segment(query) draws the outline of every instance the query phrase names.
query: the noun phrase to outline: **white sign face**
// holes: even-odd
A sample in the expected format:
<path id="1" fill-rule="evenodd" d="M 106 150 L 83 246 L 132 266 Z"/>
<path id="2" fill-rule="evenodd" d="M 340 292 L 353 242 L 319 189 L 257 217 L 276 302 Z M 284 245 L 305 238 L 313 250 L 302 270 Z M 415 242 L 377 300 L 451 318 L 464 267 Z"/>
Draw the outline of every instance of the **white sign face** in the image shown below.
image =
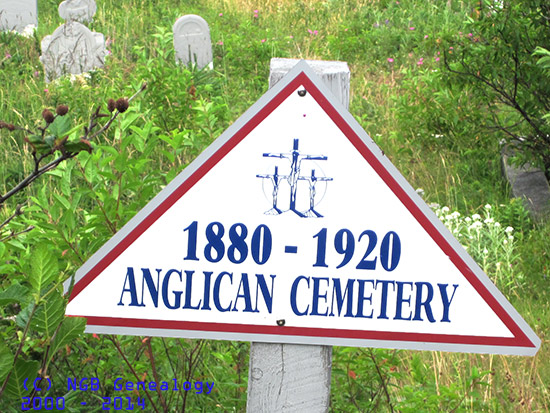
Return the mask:
<path id="1" fill-rule="evenodd" d="M 356 122 L 339 104 L 333 101 L 304 61 L 300 63 L 135 217 L 78 271 L 66 314 L 88 318 L 87 332 L 210 338 L 259 341 L 533 355 L 540 346 L 538 338 Z"/>

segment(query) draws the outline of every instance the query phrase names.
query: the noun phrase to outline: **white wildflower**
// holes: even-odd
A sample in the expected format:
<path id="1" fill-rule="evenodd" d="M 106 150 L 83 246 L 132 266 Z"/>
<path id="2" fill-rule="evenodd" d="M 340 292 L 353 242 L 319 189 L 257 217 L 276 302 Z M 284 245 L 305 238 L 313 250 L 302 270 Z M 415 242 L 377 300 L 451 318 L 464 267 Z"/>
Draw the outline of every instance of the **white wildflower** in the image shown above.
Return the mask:
<path id="1" fill-rule="evenodd" d="M 30 24 L 26 26 L 25 27 L 21 33 L 22 36 L 28 38 L 30 38 L 34 36 L 34 33 L 36 29 L 36 26 L 32 24 Z"/>
<path id="2" fill-rule="evenodd" d="M 505 232 L 509 234 L 509 233 L 513 232 L 514 228 L 510 226 L 508 226 L 505 230 Z"/>
<path id="3" fill-rule="evenodd" d="M 486 204 L 484 207 L 485 209 L 490 210 L 492 208 L 490 204 Z"/>
<path id="4" fill-rule="evenodd" d="M 465 217 L 465 222 L 467 223 L 469 223 L 473 220 L 469 217 Z"/>
<path id="5" fill-rule="evenodd" d="M 476 221 L 472 223 L 473 224 L 469 226 L 469 230 L 476 229 L 474 230 L 479 230 L 483 225 L 480 221 Z"/>
<path id="6" fill-rule="evenodd" d="M 490 217 L 488 218 L 487 218 L 483 221 L 487 224 L 490 224 L 494 222 L 494 219 Z"/>
<path id="7" fill-rule="evenodd" d="M 499 227 L 502 225 L 498 222 L 495 222 L 494 225 L 495 227 Z"/>
<path id="8" fill-rule="evenodd" d="M 483 254 L 486 254 L 484 255 L 488 254 L 489 251 L 485 248 L 483 251 Z"/>
<path id="9" fill-rule="evenodd" d="M 446 206 L 445 206 L 441 208 L 441 212 L 443 213 L 447 213 L 451 210 Z"/>
<path id="10" fill-rule="evenodd" d="M 481 216 L 478 214 L 473 214 L 472 217 L 472 219 L 476 221 L 481 219 Z"/>

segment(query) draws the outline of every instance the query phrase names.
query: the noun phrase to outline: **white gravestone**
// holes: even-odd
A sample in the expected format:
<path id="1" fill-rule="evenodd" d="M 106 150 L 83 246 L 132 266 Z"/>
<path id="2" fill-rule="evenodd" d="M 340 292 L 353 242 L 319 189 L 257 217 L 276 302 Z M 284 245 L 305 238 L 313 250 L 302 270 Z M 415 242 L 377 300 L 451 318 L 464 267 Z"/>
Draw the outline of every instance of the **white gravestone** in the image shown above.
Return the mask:
<path id="1" fill-rule="evenodd" d="M 44 66 L 47 83 L 65 74 L 80 74 L 103 66 L 106 53 L 104 36 L 100 33 L 93 32 L 79 22 L 73 21 L 65 24 L 57 28 L 52 35 L 46 37 L 42 40 L 41 47 L 43 53 L 40 60 Z"/>
<path id="2" fill-rule="evenodd" d="M 14 30 L 19 32 L 23 32 L 27 26 L 32 26 L 36 27 L 38 25 L 37 0 L 0 0 L 0 31 Z"/>
<path id="3" fill-rule="evenodd" d="M 209 28 L 207 23 L 202 17 L 195 15 L 187 15 L 178 19 L 173 26 L 174 44 L 176 60 L 185 65 L 194 64 L 200 69 L 206 66 L 213 67 L 212 47 Z"/>
<path id="4" fill-rule="evenodd" d="M 90 23 L 97 10 L 97 6 L 95 0 L 64 0 L 59 6 L 58 10 L 61 17 L 68 22 L 72 21 L 76 21 L 82 23 Z"/>

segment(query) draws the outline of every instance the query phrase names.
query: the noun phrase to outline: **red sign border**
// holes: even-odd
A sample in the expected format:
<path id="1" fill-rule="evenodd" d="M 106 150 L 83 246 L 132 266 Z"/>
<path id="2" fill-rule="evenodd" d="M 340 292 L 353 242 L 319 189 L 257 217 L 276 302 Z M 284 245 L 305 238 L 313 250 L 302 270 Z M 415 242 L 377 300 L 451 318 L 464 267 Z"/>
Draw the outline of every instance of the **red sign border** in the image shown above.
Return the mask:
<path id="1" fill-rule="evenodd" d="M 458 335 L 351 330 L 316 328 L 268 326 L 258 325 L 197 322 L 84 316 L 90 326 L 102 326 L 203 331 L 317 337 L 331 337 L 340 338 L 413 342 L 522 347 L 536 348 L 536 346 L 480 280 L 402 187 L 318 88 L 305 72 L 303 70 L 294 78 L 199 167 L 140 222 L 112 249 L 99 260 L 73 287 L 69 302 L 77 296 L 124 251 L 177 201 L 287 98 L 294 91 L 301 85 L 306 89 L 354 146 L 443 251 L 510 331 L 514 337 L 493 337 Z"/>

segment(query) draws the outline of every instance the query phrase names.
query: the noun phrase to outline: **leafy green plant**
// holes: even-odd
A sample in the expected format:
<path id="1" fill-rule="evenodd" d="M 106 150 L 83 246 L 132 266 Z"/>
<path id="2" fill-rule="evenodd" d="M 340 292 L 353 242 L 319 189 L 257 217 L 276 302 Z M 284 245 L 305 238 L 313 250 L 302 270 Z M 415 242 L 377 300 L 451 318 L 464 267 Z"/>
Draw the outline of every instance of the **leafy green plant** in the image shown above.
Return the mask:
<path id="1" fill-rule="evenodd" d="M 479 3 L 479 13 L 477 18 L 471 19 L 467 27 L 468 32 L 453 39 L 453 50 L 447 50 L 444 54 L 446 71 L 456 76 L 452 78 L 477 86 L 471 90 L 479 96 L 491 118 L 488 123 L 491 128 L 500 132 L 500 136 L 512 144 L 518 154 L 520 163 L 530 162 L 543 167 L 550 177 L 550 129 L 544 118 L 550 106 L 550 90 L 543 68 L 537 63 L 533 54 L 541 51 L 536 47 L 547 45 L 550 39 L 549 30 L 550 7 L 546 2 L 538 0 L 522 0 L 514 2 L 501 2 L 483 1 Z"/>
<path id="2" fill-rule="evenodd" d="M 22 382 L 30 377 L 47 378 L 50 364 L 56 352 L 82 334 L 85 324 L 85 319 L 64 317 L 65 301 L 60 286 L 66 277 L 64 269 L 60 268 L 57 240 L 61 239 L 76 252 L 73 232 L 77 225 L 74 214 L 81 196 L 75 196 L 70 202 L 72 162 L 68 168 L 66 162 L 84 153 L 89 156 L 92 151 L 90 139 L 94 139 L 107 130 L 119 115 L 128 109 L 129 100 L 122 98 L 117 101 L 110 100 L 108 106 L 109 115 L 101 113 L 99 108 L 93 112 L 87 125 L 81 124 L 74 125 L 68 116 L 69 108 L 65 105 L 57 105 L 55 116 L 48 108 L 42 111 L 44 126 L 38 126 L 35 130 L 1 121 L 0 127 L 10 132 L 23 134 L 32 159 L 32 167 L 29 174 L 0 197 L 1 206 L 13 197 L 23 198 L 22 192 L 38 179 L 53 171 L 61 177 L 61 191 L 47 193 L 45 185 L 36 197 L 31 197 L 35 205 L 23 209 L 19 204 L 13 213 L 0 224 L 0 248 L 2 264 L 0 300 L 3 304 L 0 316 L 6 328 L 0 337 L 0 362 L 4 367 L 0 383 L 0 398 L 5 393 L 6 397 L 21 402 L 23 397 L 29 397 L 31 401 L 37 394 L 36 386 L 29 388 Z M 99 124 L 102 117 L 109 118 L 104 124 Z M 143 86 L 130 100 L 145 89 Z M 34 212 L 38 213 L 37 217 L 27 216 Z M 15 335 L 16 340 L 7 340 Z"/>

